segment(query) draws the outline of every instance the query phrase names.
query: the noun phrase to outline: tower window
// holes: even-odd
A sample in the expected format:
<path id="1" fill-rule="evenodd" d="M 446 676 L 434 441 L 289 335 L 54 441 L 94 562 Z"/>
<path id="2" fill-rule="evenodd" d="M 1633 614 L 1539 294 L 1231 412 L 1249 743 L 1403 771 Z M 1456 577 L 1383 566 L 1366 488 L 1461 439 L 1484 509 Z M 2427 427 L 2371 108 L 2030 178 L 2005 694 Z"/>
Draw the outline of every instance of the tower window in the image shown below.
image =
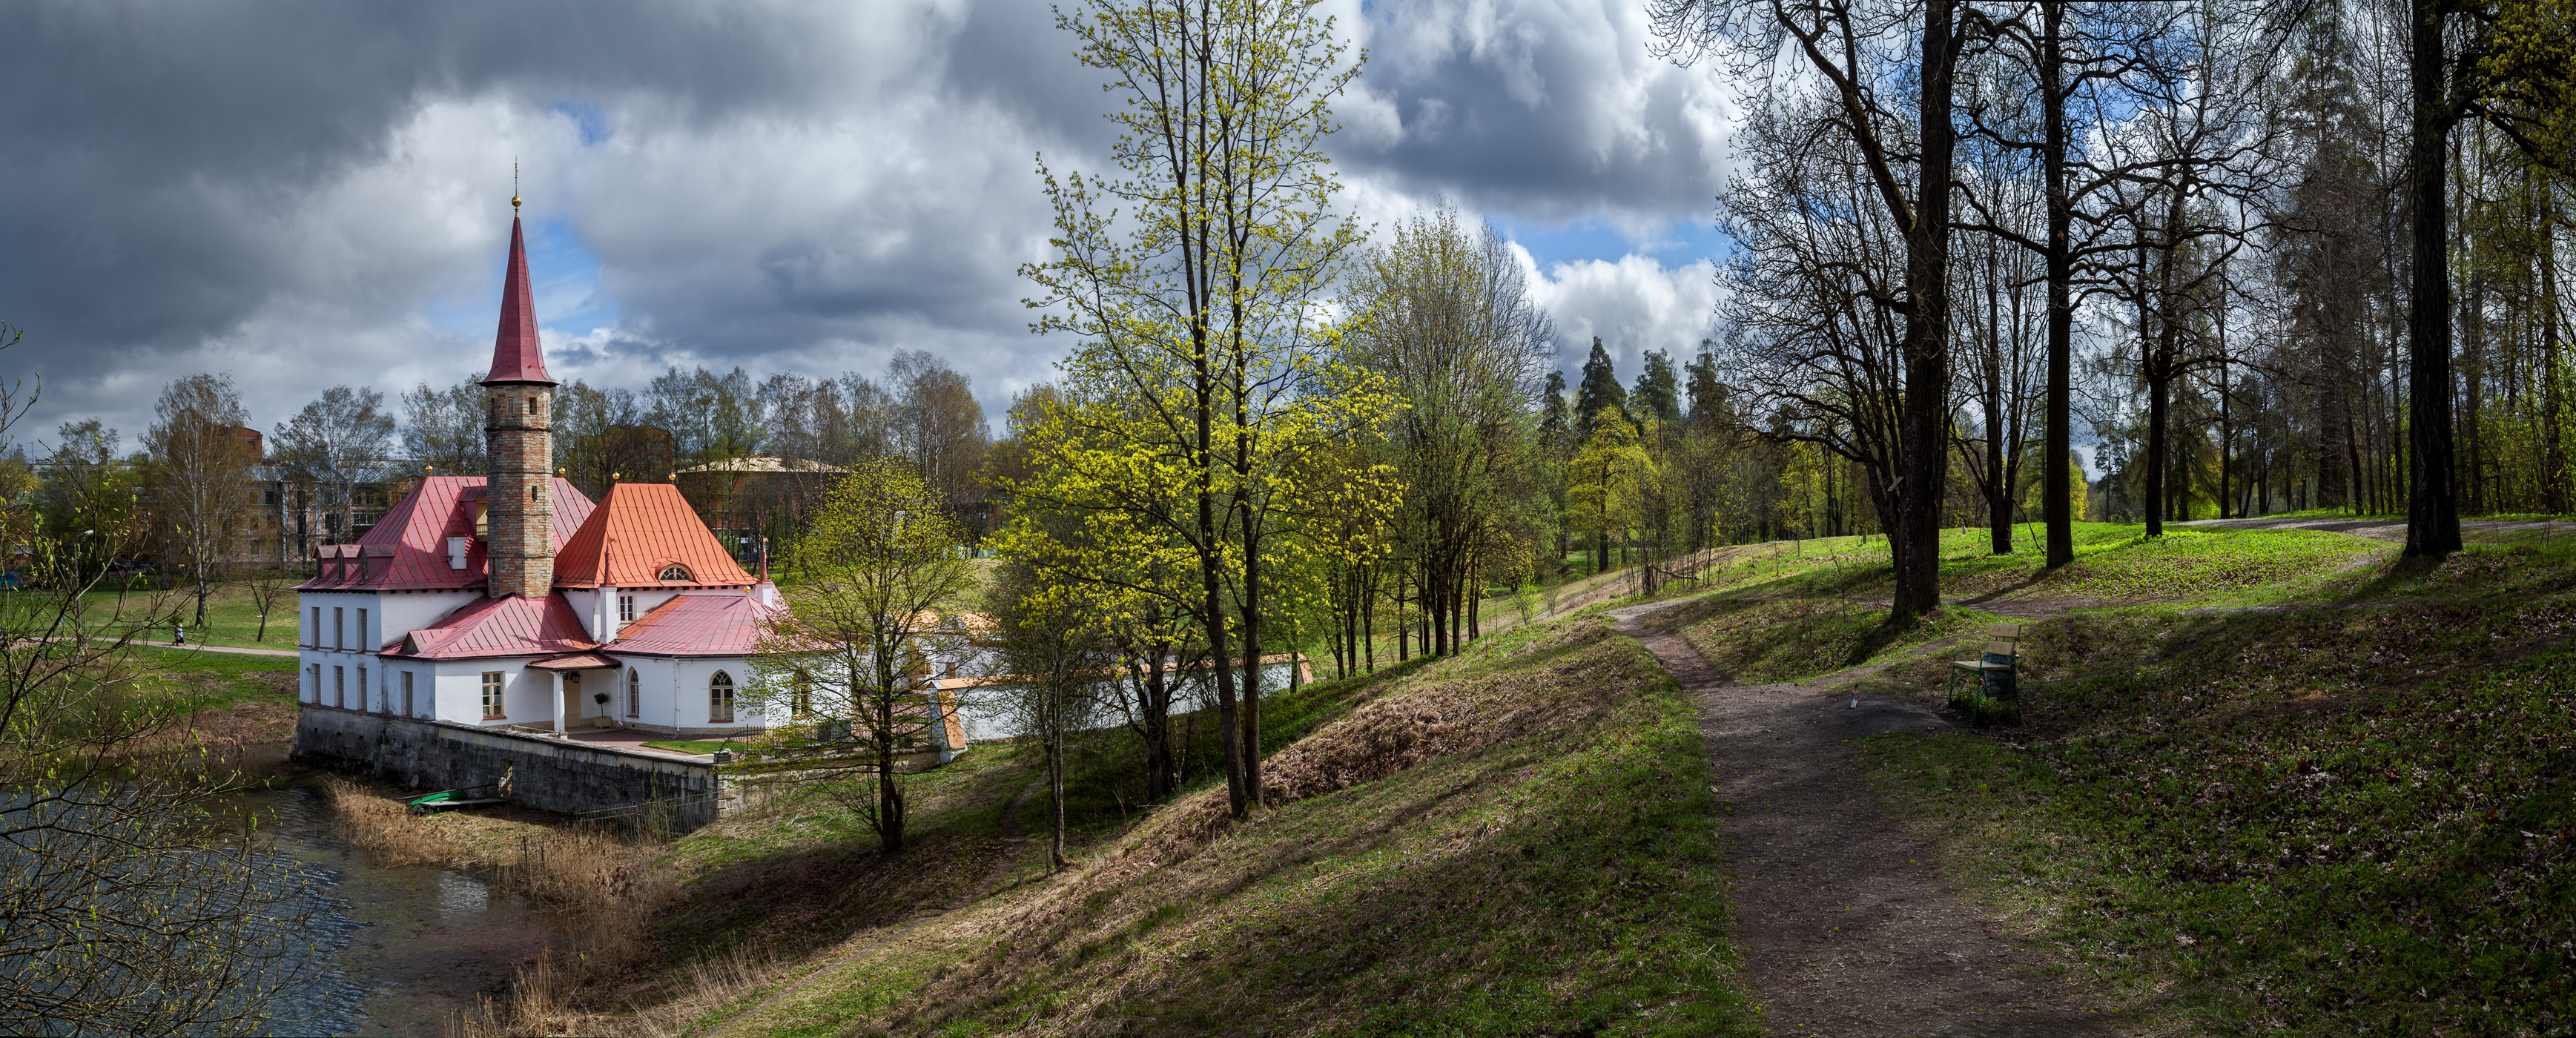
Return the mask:
<path id="1" fill-rule="evenodd" d="M 672 582 L 689 582 L 693 580 L 693 575 L 684 565 L 677 563 L 671 563 L 662 568 L 656 578 L 661 581 Z"/>
<path id="2" fill-rule="evenodd" d="M 536 500 L 540 499 L 540 493 L 539 488 L 535 486 L 530 486 L 530 496 L 531 500 Z"/>

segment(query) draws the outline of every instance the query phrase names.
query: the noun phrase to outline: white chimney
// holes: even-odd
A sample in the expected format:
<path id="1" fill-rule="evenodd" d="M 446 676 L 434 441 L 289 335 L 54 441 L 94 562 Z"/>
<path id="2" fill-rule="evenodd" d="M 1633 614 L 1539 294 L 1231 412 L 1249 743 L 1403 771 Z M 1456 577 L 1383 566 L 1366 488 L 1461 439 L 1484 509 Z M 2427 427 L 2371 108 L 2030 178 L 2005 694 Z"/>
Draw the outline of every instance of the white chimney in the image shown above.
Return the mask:
<path id="1" fill-rule="evenodd" d="M 451 570 L 463 570 L 467 568 L 468 556 L 471 542 L 471 538 L 459 536 L 447 538 L 447 548 L 448 562 Z"/>
<path id="2" fill-rule="evenodd" d="M 763 580 L 754 585 L 751 591 L 751 597 L 760 604 L 773 607 L 779 605 L 781 601 L 778 589 L 775 583 L 767 580 Z"/>

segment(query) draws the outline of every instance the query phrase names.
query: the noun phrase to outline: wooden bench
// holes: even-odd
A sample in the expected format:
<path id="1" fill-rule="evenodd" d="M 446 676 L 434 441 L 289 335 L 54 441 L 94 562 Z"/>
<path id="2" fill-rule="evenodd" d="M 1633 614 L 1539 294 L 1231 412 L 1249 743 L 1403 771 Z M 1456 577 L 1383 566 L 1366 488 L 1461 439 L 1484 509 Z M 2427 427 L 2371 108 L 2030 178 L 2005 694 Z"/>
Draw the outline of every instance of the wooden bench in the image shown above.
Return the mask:
<path id="1" fill-rule="evenodd" d="M 1948 701 L 1952 707 L 1970 712 L 1976 723 L 2006 716 L 2018 720 L 2017 667 L 2021 624 L 1994 624 L 1987 628 L 1988 639 L 1978 657 L 1953 660 L 1949 673 Z M 1963 695 L 1959 687 L 1959 679 L 1963 674 L 1974 678 Z M 2001 696 L 1991 694 L 1989 690 L 2000 690 Z"/>

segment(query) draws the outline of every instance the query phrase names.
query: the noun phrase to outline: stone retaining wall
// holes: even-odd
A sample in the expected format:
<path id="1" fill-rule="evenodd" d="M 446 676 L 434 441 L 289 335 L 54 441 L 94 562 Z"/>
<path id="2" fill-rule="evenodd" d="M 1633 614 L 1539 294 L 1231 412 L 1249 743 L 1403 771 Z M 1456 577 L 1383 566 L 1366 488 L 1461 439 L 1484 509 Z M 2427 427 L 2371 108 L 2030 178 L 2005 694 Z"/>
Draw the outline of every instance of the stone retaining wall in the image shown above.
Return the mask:
<path id="1" fill-rule="evenodd" d="M 570 814 L 628 808 L 657 799 L 671 805 L 663 823 L 683 833 L 750 806 L 738 783 L 713 765 L 620 748 L 469 725 L 307 705 L 300 710 L 293 755 L 298 762 L 363 770 L 422 792 L 483 786 L 508 780 L 510 799 L 529 806 Z"/>

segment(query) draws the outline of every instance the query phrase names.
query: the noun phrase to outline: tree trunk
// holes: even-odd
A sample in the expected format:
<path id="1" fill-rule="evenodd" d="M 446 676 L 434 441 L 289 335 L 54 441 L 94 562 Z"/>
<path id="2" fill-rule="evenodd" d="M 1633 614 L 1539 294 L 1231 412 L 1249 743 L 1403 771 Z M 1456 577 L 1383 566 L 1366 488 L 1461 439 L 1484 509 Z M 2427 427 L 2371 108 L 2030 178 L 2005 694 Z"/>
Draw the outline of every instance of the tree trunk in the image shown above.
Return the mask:
<path id="1" fill-rule="evenodd" d="M 2449 290 L 2445 142 L 2452 122 L 2444 73 L 2447 67 L 2442 28 L 2444 5 L 2438 0 L 2413 0 L 2410 66 L 2413 106 L 2409 199 L 2412 210 L 2411 288 L 2409 313 L 2408 458 L 2410 472 L 2406 556 L 2442 558 L 2462 547 L 2454 484 L 2451 401 L 2451 303 Z"/>
<path id="2" fill-rule="evenodd" d="M 898 854 L 903 848 L 905 803 L 903 794 L 895 779 L 895 749 L 893 707 L 893 695 L 879 696 L 878 710 L 879 736 L 876 741 L 878 752 L 878 826 L 882 853 L 889 855 Z"/>
<path id="3" fill-rule="evenodd" d="M 1244 783 L 1247 810 L 1259 810 L 1262 805 L 1261 761 L 1262 747 L 1260 696 L 1262 685 L 1261 661 L 1262 595 L 1259 542 L 1251 509 L 1239 509 L 1245 548 L 1241 614 L 1243 634 L 1241 730 Z"/>
<path id="4" fill-rule="evenodd" d="M 1922 140 L 1916 208 L 1908 234 L 1907 296 L 1903 350 L 1905 363 L 1903 457 L 1904 482 L 1899 499 L 1900 536 L 1905 543 L 1897 578 L 1891 620 L 1904 627 L 1939 605 L 1939 511 L 1946 472 L 1944 443 L 1948 414 L 1948 276 L 1949 202 L 1955 141 L 1950 98 L 1956 53 L 1952 38 L 1954 0 L 1926 0 L 1924 17 L 1919 128 Z"/>
<path id="5" fill-rule="evenodd" d="M 1166 644 L 1148 647 L 1150 655 L 1145 663 L 1142 686 L 1145 699 L 1142 710 L 1145 742 L 1148 798 L 1158 803 L 1177 791 L 1177 778 L 1171 743 L 1170 722 L 1171 685 L 1166 664 L 1171 649 Z"/>
<path id="6" fill-rule="evenodd" d="M 1066 822 L 1064 769 L 1066 716 L 1063 689 L 1057 688 L 1055 702 L 1050 705 L 1053 718 L 1049 765 L 1049 779 L 1053 812 L 1053 831 L 1051 849 L 1051 860 L 1054 869 L 1060 870 L 1071 864 L 1065 853 Z"/>
<path id="7" fill-rule="evenodd" d="M 2063 25 L 2067 0 L 2043 0 L 2044 36 L 2040 73 L 2044 107 L 2047 246 L 2046 384 L 2044 410 L 2043 518 L 2046 542 L 2045 565 L 2052 568 L 2074 562 L 2071 509 L 2071 397 L 2070 384 L 2072 317 L 2071 205 L 2068 196 L 2066 165 L 2069 132 L 2065 110 L 2068 88 L 2064 81 Z"/>
<path id="8" fill-rule="evenodd" d="M 2014 552 L 2011 503 L 2013 487 L 2005 469 L 2002 422 L 2004 389 L 2002 329 L 1998 299 L 2001 279 L 1996 262 L 1997 247 L 1987 249 L 1987 350 L 1983 407 L 1986 432 L 1986 497 L 1991 554 L 2008 555 Z"/>
<path id="9" fill-rule="evenodd" d="M 2146 484 L 2143 495 L 2146 500 L 2146 536 L 2152 538 L 2162 536 L 2166 507 L 2166 464 L 2168 449 L 2165 429 L 2169 403 L 2170 381 L 2152 367 L 2147 376 L 2149 391 L 2149 415 L 2147 435 Z"/>

